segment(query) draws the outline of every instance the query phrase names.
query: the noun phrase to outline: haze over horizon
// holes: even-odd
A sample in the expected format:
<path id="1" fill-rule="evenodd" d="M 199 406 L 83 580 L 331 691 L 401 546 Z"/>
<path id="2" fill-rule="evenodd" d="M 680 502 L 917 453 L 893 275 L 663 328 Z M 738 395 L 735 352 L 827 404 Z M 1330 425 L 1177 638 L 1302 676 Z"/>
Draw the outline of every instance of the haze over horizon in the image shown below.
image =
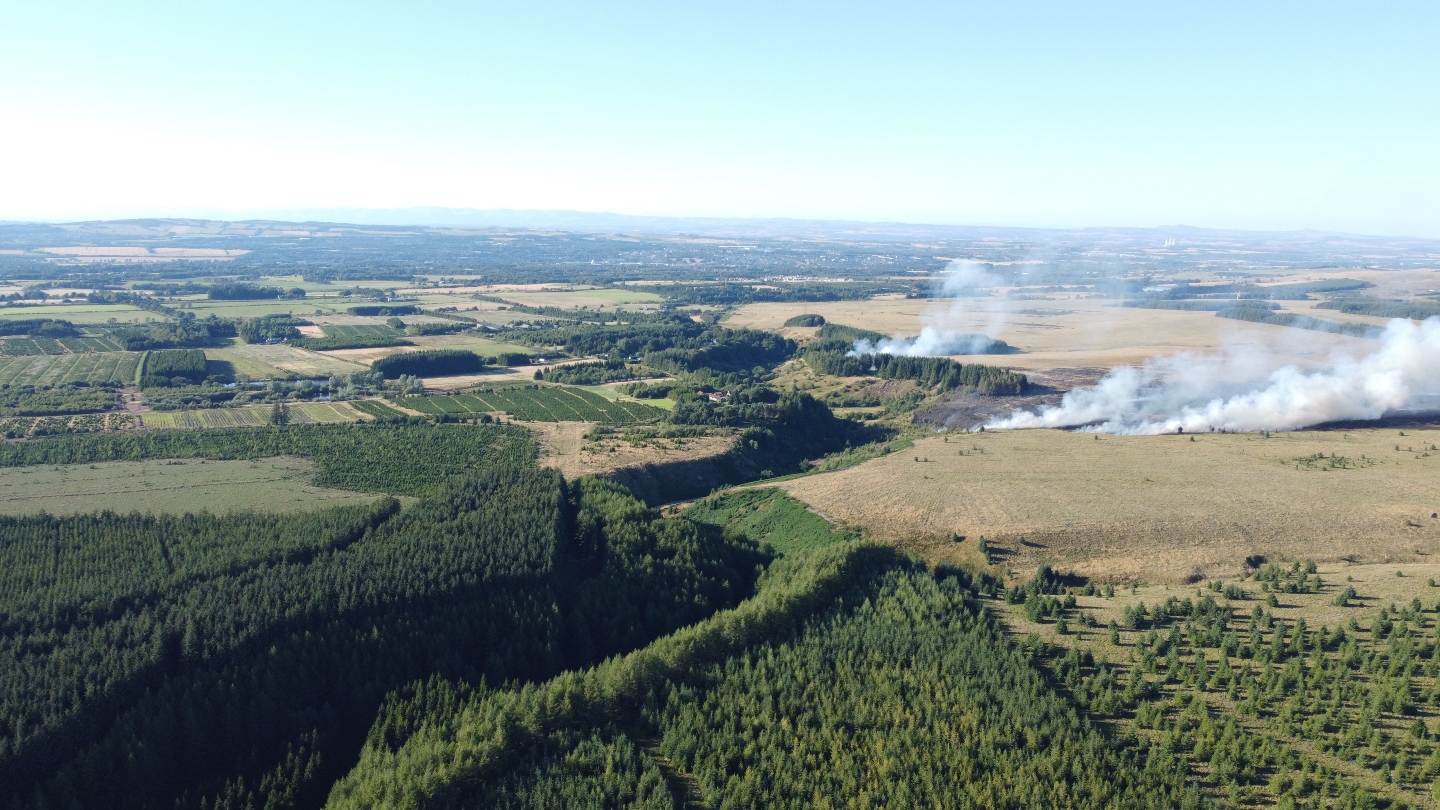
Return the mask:
<path id="1" fill-rule="evenodd" d="M 156 2 L 115 6 L 64 2 L 7 6 L 0 21 L 10 35 L 0 59 L 0 99 L 9 125 L 0 129 L 0 219 L 50 221 L 328 209 L 456 208 L 599 212 L 644 216 L 775 218 L 1022 227 L 1152 227 L 1178 222 L 1197 227 L 1440 237 L 1440 158 L 1435 149 L 1440 58 L 1431 46 L 1440 10 L 1416 3 L 1355 10 L 1337 4 L 1159 10 L 1129 3 L 1082 9 L 1051 3 L 1001 9 L 920 3 L 871 9 L 857 4 L 585 7 L 578 4 L 432 4 L 401 9 L 378 4 L 281 6 L 272 2 L 195 7 Z"/>

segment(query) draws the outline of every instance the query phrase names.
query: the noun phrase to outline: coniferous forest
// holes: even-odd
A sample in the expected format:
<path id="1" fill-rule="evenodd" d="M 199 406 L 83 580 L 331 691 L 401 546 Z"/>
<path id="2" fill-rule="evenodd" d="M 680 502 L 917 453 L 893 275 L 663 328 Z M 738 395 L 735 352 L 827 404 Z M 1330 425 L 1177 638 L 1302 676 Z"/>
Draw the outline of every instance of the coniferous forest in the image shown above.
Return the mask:
<path id="1" fill-rule="evenodd" d="M 1045 569 L 1019 584 L 946 566 L 931 569 L 889 546 L 836 530 L 776 490 L 742 490 L 706 499 L 690 513 L 660 513 L 608 478 L 564 476 L 538 466 L 531 434 L 511 426 L 398 420 L 359 425 L 114 433 L 42 438 L 0 447 L 0 465 L 15 467 L 146 459 L 257 459 L 284 454 L 312 459 L 317 481 L 374 496 L 367 502 L 297 513 L 83 514 L 0 517 L 0 782 L 9 808 L 629 808 L 974 807 L 978 808 L 1405 807 L 1440 761 L 1417 707 L 1434 703 L 1435 646 L 1424 605 L 1383 612 L 1370 628 L 1291 629 L 1260 606 L 1238 613 L 1253 585 L 1231 584 L 1202 599 L 1126 607 L 1121 628 L 1134 640 L 1129 667 L 1011 634 L 1017 623 L 1085 623 L 1073 596 L 1099 594 Z M 1265 565 L 1254 582 L 1272 593 L 1315 593 L 1324 586 L 1314 570 Z M 1402 795 L 1355 779 L 1348 769 L 1376 768 Z M 1276 739 L 1303 731 L 1317 742 L 1297 755 Z M 1411 718 L 1403 736 L 1391 733 L 1390 714 Z M 1233 701 L 1236 717 L 1210 704 Z"/>
<path id="2" fill-rule="evenodd" d="M 570 483 L 509 453 L 513 429 L 463 425 L 473 442 L 445 443 L 452 464 L 471 464 L 471 473 L 434 486 L 415 505 L 402 509 L 394 498 L 302 515 L 131 515 L 38 516 L 0 520 L 4 611 L 3 703 L 7 724 L 0 775 L 15 807 L 217 807 L 317 805 L 354 757 L 385 696 L 412 681 L 438 675 L 475 683 L 537 680 L 636 646 L 747 596 L 758 567 L 767 559 L 757 548 L 688 521 L 660 518 L 618 486 L 593 479 Z M 323 455 L 395 434 L 394 428 L 376 427 L 236 436 Z M 182 443 L 125 446 L 129 456 L 193 452 Z M 111 457 L 121 448 L 101 443 L 67 448 L 81 458 Z M 209 452 L 243 456 L 257 445 L 219 442 Z M 422 445 L 428 430 L 459 438 L 460 429 L 416 426 Z"/>

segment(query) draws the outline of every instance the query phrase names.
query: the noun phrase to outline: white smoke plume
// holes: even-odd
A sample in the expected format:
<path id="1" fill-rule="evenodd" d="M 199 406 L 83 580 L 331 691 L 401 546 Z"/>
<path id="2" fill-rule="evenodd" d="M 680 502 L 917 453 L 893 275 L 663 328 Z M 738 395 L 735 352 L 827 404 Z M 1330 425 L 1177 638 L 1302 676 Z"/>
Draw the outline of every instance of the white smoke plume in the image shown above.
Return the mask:
<path id="1" fill-rule="evenodd" d="M 899 334 L 876 341 L 858 340 L 849 355 L 884 354 L 912 357 L 921 357 L 992 353 L 1001 345 L 986 335 L 997 334 L 1004 325 L 1008 314 L 1005 298 L 991 296 L 987 290 L 1004 285 L 1004 280 L 974 262 L 952 261 L 946 268 L 935 291 L 936 299 L 948 300 L 948 304 L 941 306 L 939 301 L 921 316 L 922 328 L 919 336 L 907 337 Z M 956 329 L 962 319 L 973 319 L 977 314 L 982 316 L 987 334 L 964 333 Z"/>
<path id="2" fill-rule="evenodd" d="M 1440 317 L 1417 324 L 1408 320 L 1392 320 L 1383 333 L 1379 350 L 1359 359 L 1340 354 L 1333 355 L 1328 368 L 1305 372 L 1293 365 L 1281 365 L 1277 358 L 1252 352 L 1205 355 L 1183 354 L 1152 360 L 1139 367 L 1125 366 L 1114 369 L 1093 388 L 1068 392 L 1058 406 L 1047 406 L 1033 412 L 1020 412 L 986 423 L 986 429 L 1078 427 L 1115 434 L 1154 434 L 1178 432 L 1288 430 L 1339 420 L 1372 420 L 1394 411 L 1440 409 Z"/>

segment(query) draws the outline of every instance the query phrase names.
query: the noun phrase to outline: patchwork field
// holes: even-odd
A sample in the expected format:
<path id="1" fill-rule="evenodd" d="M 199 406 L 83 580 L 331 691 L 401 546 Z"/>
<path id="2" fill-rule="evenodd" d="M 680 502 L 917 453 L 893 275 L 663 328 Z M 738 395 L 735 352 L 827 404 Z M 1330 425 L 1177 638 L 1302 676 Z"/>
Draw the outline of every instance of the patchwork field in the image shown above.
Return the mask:
<path id="1" fill-rule="evenodd" d="M 279 457 L 250 461 L 163 460 L 13 468 L 0 468 L 0 514 L 15 515 L 43 511 L 58 515 L 98 511 L 176 513 L 207 511 L 219 513 L 241 510 L 292 512 L 373 500 L 373 495 L 311 486 L 314 464 L 306 458 Z"/>
<path id="2" fill-rule="evenodd" d="M 73 381 L 133 383 L 141 353 L 123 352 L 106 352 L 62 355 L 44 355 L 0 358 L 0 384 L 21 385 L 55 385 Z"/>
<path id="3" fill-rule="evenodd" d="M 1148 357 L 1187 351 L 1214 351 L 1224 348 L 1272 351 L 1303 367 L 1324 363 L 1336 349 L 1363 356 L 1379 345 L 1374 340 L 1219 318 L 1214 313 L 1118 307 L 1112 300 L 1086 299 L 1074 294 L 1056 294 L 1043 301 L 1004 301 L 998 298 L 931 300 L 894 298 L 843 302 L 754 304 L 739 308 L 725 323 L 732 327 L 750 327 L 778 331 L 795 338 L 808 337 L 815 329 L 782 327 L 786 319 L 804 313 L 819 313 L 831 322 L 892 334 L 917 335 L 929 319 L 946 318 L 946 328 L 961 332 L 985 333 L 1021 350 L 1019 354 L 955 357 L 959 360 L 1030 370 L 1084 367 L 1103 367 L 1141 363 Z M 1310 314 L 1311 302 L 1279 302 L 1291 309 Z"/>
<path id="4" fill-rule="evenodd" d="M 984 535 L 1002 564 L 1023 572 L 1043 562 L 1106 581 L 1174 582 L 1195 576 L 1211 578 L 1234 575 L 1252 554 L 1282 561 L 1312 559 L 1329 565 L 1345 559 L 1359 563 L 1423 562 L 1438 551 L 1440 529 L 1440 455 L 1440 429 L 1363 431 L 1125 437 L 1046 431 L 998 431 L 927 438 L 909 449 L 841 471 L 792 480 L 780 486 L 830 517 L 911 546 L 931 558 L 976 557 L 976 540 Z"/>
<path id="5" fill-rule="evenodd" d="M 394 400 L 396 406 L 429 415 L 449 414 L 466 415 L 489 413 L 506 413 L 519 420 L 552 422 L 563 421 L 596 422 L 623 424 L 647 421 L 659 418 L 662 414 L 659 410 L 637 402 L 612 400 L 579 388 L 564 386 L 508 386 L 480 389 L 463 394 L 423 397 L 405 397 Z"/>

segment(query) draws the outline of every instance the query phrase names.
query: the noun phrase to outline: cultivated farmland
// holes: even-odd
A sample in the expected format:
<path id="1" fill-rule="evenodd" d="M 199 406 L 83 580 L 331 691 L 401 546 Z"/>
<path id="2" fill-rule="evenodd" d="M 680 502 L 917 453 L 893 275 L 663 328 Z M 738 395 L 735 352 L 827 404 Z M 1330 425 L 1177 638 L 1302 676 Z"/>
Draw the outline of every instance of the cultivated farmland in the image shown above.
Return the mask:
<path id="1" fill-rule="evenodd" d="M 201 409 L 186 411 L 148 411 L 139 415 L 145 428 L 216 428 L 261 426 L 266 424 L 272 409 L 270 405 L 246 407 Z M 360 403 L 346 402 L 302 403 L 287 405 L 290 422 L 297 424 L 319 424 L 362 421 L 380 416 L 400 415 L 378 403 L 368 403 L 362 408 Z M 378 408 L 384 408 L 391 413 L 380 412 Z"/>
<path id="2" fill-rule="evenodd" d="M 344 338 L 349 339 L 372 338 L 398 338 L 402 335 L 395 329 L 387 325 L 371 324 L 324 324 L 322 328 L 326 338 Z"/>
<path id="3" fill-rule="evenodd" d="M 452 414 L 463 415 L 502 412 L 521 420 L 553 422 L 561 421 L 599 422 L 624 424 L 653 420 L 663 415 L 659 410 L 637 402 L 613 401 L 582 389 L 558 386 L 510 386 L 478 389 L 469 393 L 444 396 L 398 398 L 394 401 L 398 406 L 430 415 Z"/>
<path id="4" fill-rule="evenodd" d="M 0 341 L 0 356 L 12 357 L 17 356 L 58 355 L 77 353 L 110 352 L 125 351 L 121 345 L 107 337 L 65 337 L 59 338 L 36 337 L 32 338 L 7 338 Z"/>
<path id="5" fill-rule="evenodd" d="M 0 358 L 0 384 L 21 385 L 51 385 L 79 381 L 94 383 L 113 382 L 134 383 L 140 354 L 128 352 L 91 352 L 79 354 L 50 354 L 33 356 Z"/>

